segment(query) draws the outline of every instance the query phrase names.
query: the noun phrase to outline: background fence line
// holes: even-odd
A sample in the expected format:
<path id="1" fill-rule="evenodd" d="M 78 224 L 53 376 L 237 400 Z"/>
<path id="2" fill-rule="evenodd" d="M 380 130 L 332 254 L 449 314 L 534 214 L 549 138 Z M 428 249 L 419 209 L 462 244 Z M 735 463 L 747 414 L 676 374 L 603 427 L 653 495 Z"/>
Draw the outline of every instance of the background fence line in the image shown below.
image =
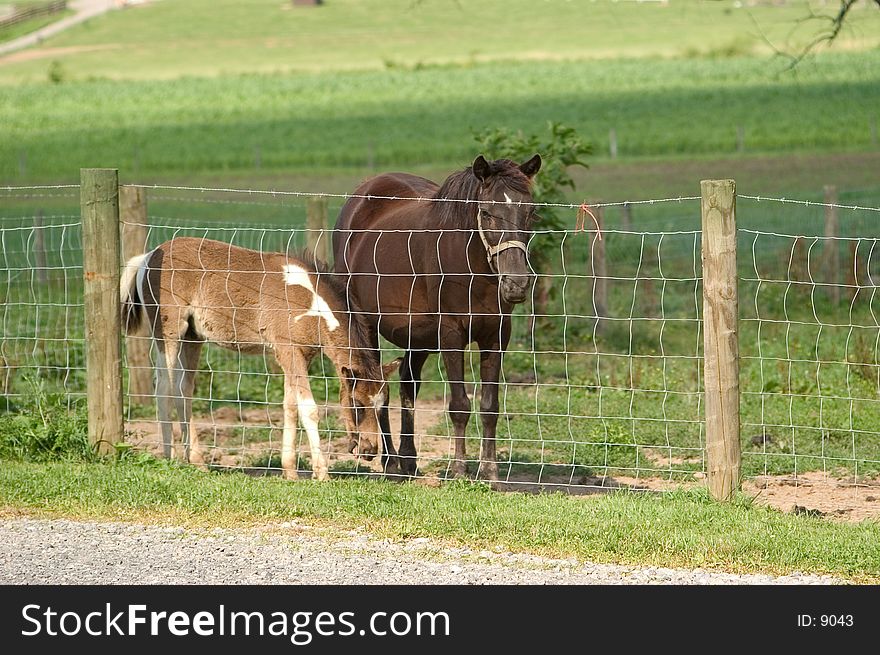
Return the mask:
<path id="1" fill-rule="evenodd" d="M 680 482 L 707 474 L 704 402 L 701 231 L 681 227 L 696 224 L 697 196 L 589 204 L 603 211 L 600 242 L 590 221 L 584 236 L 576 230 L 536 230 L 531 239 L 552 240 L 556 252 L 543 274 L 551 280 L 554 294 L 546 310 L 531 318 L 524 307 L 514 317 L 514 338 L 505 356 L 499 436 L 504 478 L 513 484 L 593 486 L 658 477 Z M 744 476 L 800 474 L 811 469 L 830 475 L 870 475 L 880 469 L 880 358 L 880 326 L 873 272 L 880 253 L 868 214 L 880 209 L 850 204 L 736 194 L 741 218 L 737 231 L 739 260 L 742 463 Z M 82 312 L 82 246 L 79 219 L 66 202 L 78 185 L 0 187 L 5 206 L 0 229 L 4 263 L 0 376 L 6 398 L 15 403 L 27 396 L 26 375 L 62 390 L 69 406 L 84 395 L 85 369 Z M 265 250 L 299 249 L 320 238 L 328 244 L 330 221 L 345 194 L 129 185 L 149 196 L 148 215 L 122 217 L 123 230 L 142 226 L 141 247 L 151 248 L 174 235 L 203 236 Z M 202 429 L 210 436 L 218 467 L 274 468 L 278 445 L 280 373 L 268 362 L 207 348 L 195 395 Z M 426 368 L 426 381 L 419 402 L 426 417 L 421 448 L 427 474 L 444 475 L 450 441 L 443 370 L 438 361 Z M 155 443 L 153 402 L 138 406 L 137 377 L 152 376 L 152 363 L 132 357 L 137 341 L 127 340 L 126 431 L 146 449 Z M 339 474 L 360 474 L 368 471 L 337 451 L 340 428 L 334 376 L 322 360 L 313 368 L 313 382 L 326 409 L 322 423 L 328 451 L 336 455 Z M 844 272 L 837 280 L 826 280 L 822 264 L 834 244 Z M 607 286 L 606 315 L 596 310 L 592 283 L 601 280 Z M 837 232 L 824 232 L 824 210 L 837 208 Z M 597 270 L 591 253 L 598 242 L 605 248 L 606 271 Z M 469 359 L 469 395 L 478 396 L 477 363 Z M 308 220 L 310 199 L 322 199 L 321 219 Z M 747 221 L 758 210 L 771 219 L 754 230 Z M 468 437 L 479 438 L 479 421 L 471 421 Z M 573 221 L 579 203 L 546 205 L 571 209 Z M 383 342 L 387 359 L 400 353 Z M 839 301 L 821 291 L 838 288 Z"/>

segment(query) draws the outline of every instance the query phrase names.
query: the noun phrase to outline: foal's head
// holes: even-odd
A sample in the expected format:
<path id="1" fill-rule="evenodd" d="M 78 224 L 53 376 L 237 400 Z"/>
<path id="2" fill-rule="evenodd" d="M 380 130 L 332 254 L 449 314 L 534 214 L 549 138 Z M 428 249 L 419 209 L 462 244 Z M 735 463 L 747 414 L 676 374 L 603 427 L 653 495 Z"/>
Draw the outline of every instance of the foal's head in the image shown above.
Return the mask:
<path id="1" fill-rule="evenodd" d="M 541 167 L 541 157 L 537 154 L 521 165 L 506 159 L 489 162 L 481 155 L 476 158 L 471 167 L 474 176 L 479 182 L 477 197 L 477 228 L 491 269 L 499 278 L 500 293 L 504 301 L 514 304 L 525 301 L 534 276 L 529 267 L 526 244 L 535 216 L 530 189 L 531 180 Z"/>
<path id="2" fill-rule="evenodd" d="M 381 376 L 370 374 L 347 367 L 342 367 L 344 389 L 343 396 L 347 398 L 346 406 L 349 414 L 346 418 L 349 438 L 349 452 L 360 456 L 369 461 L 378 453 L 378 442 L 383 433 L 379 420 L 380 411 L 389 402 L 389 393 L 387 379 L 399 365 L 401 360 L 397 359 L 390 363 L 381 366 Z"/>

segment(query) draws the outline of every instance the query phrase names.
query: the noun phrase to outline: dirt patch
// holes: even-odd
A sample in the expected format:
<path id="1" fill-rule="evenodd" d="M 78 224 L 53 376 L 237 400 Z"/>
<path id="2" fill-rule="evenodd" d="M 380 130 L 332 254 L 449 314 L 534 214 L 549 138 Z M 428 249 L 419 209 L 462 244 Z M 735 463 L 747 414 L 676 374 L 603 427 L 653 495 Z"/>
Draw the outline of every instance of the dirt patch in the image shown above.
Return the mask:
<path id="1" fill-rule="evenodd" d="M 76 54 L 99 51 L 113 50 L 123 48 L 122 44 L 103 44 L 84 46 L 55 47 L 50 48 L 28 49 L 14 52 L 4 56 L 0 56 L 0 65 L 43 59 L 56 58 L 60 58 L 71 55 Z"/>
<path id="2" fill-rule="evenodd" d="M 255 458 L 273 452 L 277 454 L 280 448 L 283 424 L 283 412 L 279 407 L 243 408 L 224 406 L 207 415 L 194 416 L 193 425 L 208 453 L 210 463 L 215 466 L 238 468 L 249 466 Z M 135 448 L 158 456 L 162 456 L 162 438 L 157 420 L 146 419 L 125 422 L 126 441 Z M 415 431 L 417 435 L 426 435 L 445 415 L 445 403 L 440 400 L 425 399 L 418 402 L 415 412 Z M 451 440 L 444 437 L 416 436 L 416 444 L 420 457 L 420 467 L 450 454 Z M 326 440 L 326 432 L 322 430 L 323 448 L 330 467 L 341 461 L 355 463 L 356 458 L 349 453 L 347 437 L 337 432 L 332 439 Z M 400 433 L 400 406 L 393 403 L 390 407 L 391 429 L 396 441 Z M 339 405 L 318 405 L 320 415 L 319 426 L 331 417 L 337 417 L 341 409 Z M 298 450 L 300 456 L 308 460 L 309 448 L 304 435 L 299 435 Z M 175 423 L 173 458 L 183 458 L 179 446 L 179 430 Z M 381 471 L 381 461 L 376 457 L 370 465 L 371 470 Z M 244 438 L 248 430 L 262 438 Z"/>
<path id="3" fill-rule="evenodd" d="M 757 503 L 774 507 L 783 511 L 854 521 L 860 521 L 866 519 L 880 519 L 880 480 L 837 479 L 820 472 L 808 472 L 795 476 L 761 476 L 744 482 L 743 491 L 753 497 Z"/>

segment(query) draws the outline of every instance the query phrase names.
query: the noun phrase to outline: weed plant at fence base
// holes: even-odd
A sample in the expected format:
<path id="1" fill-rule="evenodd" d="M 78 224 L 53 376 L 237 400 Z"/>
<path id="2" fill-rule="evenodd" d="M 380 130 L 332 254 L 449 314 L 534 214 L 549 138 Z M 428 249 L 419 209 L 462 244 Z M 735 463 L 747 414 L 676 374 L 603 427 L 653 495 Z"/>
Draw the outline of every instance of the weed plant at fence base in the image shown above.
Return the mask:
<path id="1" fill-rule="evenodd" d="M 554 242 L 553 257 L 539 274 L 551 278 L 548 304 L 533 320 L 534 301 L 519 308 L 514 315 L 512 341 L 504 357 L 498 438 L 500 478 L 518 484 L 590 486 L 656 478 L 677 481 L 699 480 L 706 473 L 703 389 L 702 278 L 699 200 L 691 198 L 631 204 L 631 226 L 622 228 L 622 205 L 602 206 L 605 273 L 595 271 L 597 235 L 588 222 L 586 231 L 575 229 L 576 204 L 571 207 L 572 228 L 560 231 L 536 231 L 531 238 Z M 743 474 L 747 477 L 821 472 L 830 477 L 857 481 L 876 476 L 880 463 L 880 300 L 876 297 L 880 252 L 874 222 L 879 210 L 838 202 L 836 234 L 826 234 L 829 206 L 739 196 L 738 205 L 739 336 Z M 72 412 L 85 390 L 82 284 L 82 248 L 77 187 L 4 189 L 0 242 L 3 260 L 2 369 L 4 423 L 55 395 Z M 277 470 L 281 422 L 282 376 L 269 357 L 239 355 L 210 345 L 202 353 L 194 403 L 195 423 L 216 467 Z M 147 248 L 179 235 L 209 238 L 264 251 L 296 251 L 311 241 L 306 219 L 309 194 L 148 187 Z M 425 380 L 417 402 L 417 442 L 422 476 L 446 476 L 453 449 L 444 376 L 439 357 L 432 357 L 424 369 Z M 339 384 L 328 362 L 317 358 L 312 367 L 312 387 L 323 414 L 320 421 L 322 448 L 337 474 L 360 475 L 374 470 L 347 453 L 345 435 L 339 416 Z M 126 389 L 126 440 L 137 448 L 158 452 L 161 443 L 153 401 L 133 402 Z M 479 357 L 469 350 L 465 361 L 473 407 L 479 406 Z M 468 427 L 470 457 L 479 452 L 480 422 L 472 418 Z M 326 221 L 332 224 L 343 197 L 329 197 Z M 606 290 L 605 311 L 597 312 L 595 289 L 601 280 Z M 300 469 L 309 469 L 308 447 L 300 443 Z M 401 354 L 383 341 L 383 361 Z M 836 277 L 830 277 L 826 263 L 837 259 Z M 397 383 L 390 392 L 396 407 Z"/>

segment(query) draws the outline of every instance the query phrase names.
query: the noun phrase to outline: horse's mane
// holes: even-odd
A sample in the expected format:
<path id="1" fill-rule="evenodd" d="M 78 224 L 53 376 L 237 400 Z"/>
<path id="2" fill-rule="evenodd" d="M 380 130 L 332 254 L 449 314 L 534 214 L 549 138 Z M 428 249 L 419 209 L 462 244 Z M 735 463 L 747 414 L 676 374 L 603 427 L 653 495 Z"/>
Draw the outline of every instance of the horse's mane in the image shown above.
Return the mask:
<path id="1" fill-rule="evenodd" d="M 481 181 L 474 175 L 472 167 L 468 167 L 449 176 L 440 187 L 433 198 L 472 201 L 477 199 Z M 490 187 L 501 183 L 508 188 L 521 193 L 530 193 L 530 180 L 513 160 L 500 159 L 489 162 L 489 172 L 487 179 Z M 475 211 L 472 202 L 440 202 L 434 203 L 433 210 L 441 227 L 454 228 L 472 228 Z"/>
<path id="2" fill-rule="evenodd" d="M 362 355 L 360 359 L 368 368 L 357 372 L 369 379 L 379 381 L 383 379 L 380 357 L 372 357 L 373 345 L 378 343 L 378 334 L 371 324 L 363 318 L 363 310 L 357 305 L 348 289 L 347 275 L 332 271 L 331 267 L 308 249 L 302 249 L 290 255 L 306 265 L 308 271 L 317 274 L 323 291 L 329 288 L 333 298 L 333 312 L 339 311 L 347 315 L 345 323 L 348 327 L 350 344 L 353 350 Z"/>

